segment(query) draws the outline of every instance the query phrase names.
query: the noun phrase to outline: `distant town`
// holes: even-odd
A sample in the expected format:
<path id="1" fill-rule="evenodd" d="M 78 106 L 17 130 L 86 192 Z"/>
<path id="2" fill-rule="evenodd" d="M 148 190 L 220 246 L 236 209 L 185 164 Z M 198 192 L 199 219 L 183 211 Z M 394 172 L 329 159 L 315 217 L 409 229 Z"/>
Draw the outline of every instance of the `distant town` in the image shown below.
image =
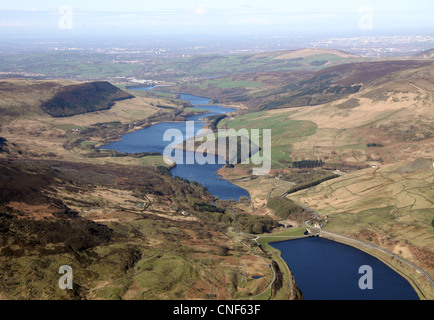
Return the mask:
<path id="1" fill-rule="evenodd" d="M 141 64 L 143 58 L 175 58 L 188 57 L 200 54 L 239 54 L 285 50 L 290 50 L 309 47 L 318 48 L 331 48 L 346 51 L 366 57 L 387 57 L 411 55 L 434 47 L 434 36 L 428 35 L 415 34 L 403 36 L 385 36 L 377 35 L 349 37 L 322 37 L 278 36 L 253 36 L 241 38 L 236 37 L 223 39 L 192 36 L 177 39 L 165 37 L 148 39 L 120 40 L 114 46 L 113 42 L 108 43 L 102 40 L 86 41 L 59 40 L 41 41 L 25 41 L 19 42 L 0 40 L 0 55 L 14 53 L 23 54 L 49 50 L 55 52 L 61 51 L 99 53 L 119 56 L 112 62 L 118 62 L 134 64 Z"/>

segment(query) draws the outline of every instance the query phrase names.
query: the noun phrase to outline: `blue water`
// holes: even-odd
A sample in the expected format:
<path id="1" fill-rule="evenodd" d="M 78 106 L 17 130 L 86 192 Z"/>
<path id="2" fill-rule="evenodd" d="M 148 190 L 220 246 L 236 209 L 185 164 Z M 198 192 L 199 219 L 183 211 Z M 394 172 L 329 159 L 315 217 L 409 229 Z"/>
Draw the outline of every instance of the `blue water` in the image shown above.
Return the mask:
<path id="1" fill-rule="evenodd" d="M 311 237 L 302 239 L 271 243 L 273 247 L 281 251 L 282 257 L 291 269 L 296 281 L 306 300 L 420 300 L 413 288 L 404 278 L 378 259 L 364 252 L 353 247 L 319 237 Z M 360 289 L 359 280 L 365 273 L 359 274 L 359 268 L 365 264 L 372 268 L 372 279 L 373 289 Z"/>
<path id="2" fill-rule="evenodd" d="M 215 157 L 215 164 L 198 165 L 198 164 L 191 165 L 185 164 L 179 164 L 170 170 L 173 176 L 179 176 L 194 181 L 198 182 L 206 186 L 210 193 L 216 196 L 220 199 L 228 200 L 231 199 L 238 201 L 240 197 L 248 197 L 250 200 L 250 195 L 246 190 L 239 187 L 226 180 L 223 179 L 215 173 L 223 166 L 217 162 L 219 158 Z M 187 153 L 192 153 L 187 151 Z"/>
<path id="3" fill-rule="evenodd" d="M 194 122 L 194 134 L 188 136 L 185 122 L 166 122 L 157 124 L 122 136 L 121 140 L 110 143 L 101 148 L 115 150 L 122 152 L 134 153 L 145 152 L 160 152 L 162 155 L 167 145 L 172 141 L 163 141 L 164 132 L 169 129 L 176 129 L 180 130 L 185 138 L 189 138 L 193 135 L 197 135 L 206 123 L 202 118 L 212 115 L 228 113 L 237 110 L 233 108 L 227 108 L 217 105 L 209 105 L 211 99 L 207 98 L 186 94 L 180 94 L 181 100 L 187 100 L 192 104 L 194 108 L 210 110 L 209 113 L 190 117 L 186 120 Z M 250 200 L 250 195 L 246 190 L 239 187 L 226 180 L 222 179 L 216 173 L 223 165 L 217 156 L 215 157 L 214 164 L 199 165 L 194 158 L 194 164 L 187 164 L 186 157 L 192 153 L 187 151 L 183 151 L 183 162 L 178 164 L 170 170 L 172 175 L 198 182 L 204 185 L 212 194 L 220 199 L 227 200 L 232 199 L 238 201 L 240 197 L 248 197 Z M 147 91 L 151 88 L 140 88 Z"/>

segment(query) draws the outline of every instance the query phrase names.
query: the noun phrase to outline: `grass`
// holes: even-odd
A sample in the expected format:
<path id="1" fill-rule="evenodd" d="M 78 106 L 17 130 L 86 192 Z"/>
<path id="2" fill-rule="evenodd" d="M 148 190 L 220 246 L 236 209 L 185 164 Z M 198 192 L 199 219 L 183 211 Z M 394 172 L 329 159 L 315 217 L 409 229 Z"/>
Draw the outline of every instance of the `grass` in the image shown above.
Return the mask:
<path id="1" fill-rule="evenodd" d="M 208 86 L 213 86 L 217 87 L 221 89 L 240 88 L 257 88 L 262 87 L 262 84 L 260 83 L 250 81 L 240 80 L 234 80 L 233 78 L 229 77 L 227 78 L 211 79 L 199 82 L 191 86 L 194 86 L 204 88 Z"/>
<path id="2" fill-rule="evenodd" d="M 58 128 L 66 132 L 67 132 L 75 128 L 78 128 L 81 132 L 84 128 L 85 127 L 78 126 L 74 124 L 59 124 L 61 125 L 56 125 L 55 128 Z"/>
<path id="3" fill-rule="evenodd" d="M 40 73 L 55 77 L 75 77 L 85 79 L 105 78 L 112 76 L 128 76 L 136 73 L 138 68 L 137 65 L 118 62 L 114 63 L 111 55 L 95 55 L 84 53 L 61 52 L 57 53 L 50 52 L 48 53 L 24 54 L 12 56 L 2 57 L 2 62 L 0 66 L 0 70 L 5 71 L 19 71 L 23 72 L 30 71 L 36 73 Z"/>
<path id="4" fill-rule="evenodd" d="M 226 122 L 227 128 L 231 129 L 232 128 L 238 130 L 242 128 L 251 129 L 260 129 L 260 141 L 262 145 L 262 134 L 264 129 L 271 129 L 271 154 L 272 168 L 279 168 L 286 167 L 291 160 L 291 147 L 293 143 L 304 137 L 315 134 L 317 128 L 316 124 L 310 121 L 300 120 L 291 120 L 290 117 L 294 112 L 290 111 L 282 114 L 275 114 L 268 112 L 262 111 L 260 112 L 252 113 L 238 117 L 227 123 Z"/>
<path id="5" fill-rule="evenodd" d="M 127 85 L 122 85 L 118 84 L 117 87 L 134 95 L 134 96 L 147 97 L 154 97 L 158 98 L 158 97 L 170 99 L 178 99 L 176 93 L 172 93 L 163 91 L 155 90 L 147 90 L 129 89 L 128 90 Z"/>
<path id="6" fill-rule="evenodd" d="M 257 242 L 266 250 L 272 253 L 275 253 L 279 251 L 270 245 L 270 243 L 289 240 L 290 239 L 296 237 L 303 237 L 305 232 L 306 232 L 306 228 L 305 227 L 302 227 L 298 228 L 291 228 L 282 232 L 274 233 L 271 235 L 262 235 L 258 238 Z"/>
<path id="7" fill-rule="evenodd" d="M 193 284 L 199 280 L 199 268 L 202 266 L 195 260 L 173 252 L 166 252 L 162 250 L 150 250 L 140 261 L 136 268 L 136 272 L 134 281 L 142 288 L 146 288 L 142 295 L 142 299 L 154 299 L 159 296 L 162 297 L 166 296 L 172 292 L 185 292 Z"/>
<path id="8" fill-rule="evenodd" d="M 316 66 L 310 64 L 315 61 L 326 61 L 332 64 L 339 63 L 350 60 L 339 56 L 328 53 L 320 53 L 294 60 L 295 59 L 277 58 L 283 54 L 274 52 L 272 53 L 259 54 L 231 55 L 224 56 L 218 55 L 205 55 L 182 58 L 170 59 L 162 64 L 155 64 L 154 71 L 162 73 L 167 72 L 176 73 L 180 75 L 207 76 L 225 75 L 260 72 L 295 70 L 317 70 L 325 67 L 324 64 Z M 247 87 L 256 87 L 259 85 L 254 82 L 247 82 L 239 81 L 239 82 L 227 80 L 213 79 L 206 82 L 222 88 Z"/>
<path id="9" fill-rule="evenodd" d="M 163 156 L 146 156 L 138 159 L 139 162 L 144 166 L 155 167 L 159 166 L 170 167 L 164 160 Z"/>
<path id="10" fill-rule="evenodd" d="M 84 147 L 95 145 L 98 143 L 95 141 L 84 141 L 80 143 L 82 144 L 81 145 Z"/>

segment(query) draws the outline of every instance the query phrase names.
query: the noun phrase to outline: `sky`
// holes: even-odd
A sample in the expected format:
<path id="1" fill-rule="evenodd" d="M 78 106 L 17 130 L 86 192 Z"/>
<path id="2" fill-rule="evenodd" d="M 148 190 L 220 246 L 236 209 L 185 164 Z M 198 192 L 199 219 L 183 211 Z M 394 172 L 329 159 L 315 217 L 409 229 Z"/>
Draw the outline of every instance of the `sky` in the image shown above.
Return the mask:
<path id="1" fill-rule="evenodd" d="M 86 34 L 109 35 L 129 33 L 149 34 L 214 34 L 227 35 L 260 33 L 285 35 L 309 33 L 379 33 L 387 31 L 405 34 L 420 29 L 432 34 L 434 30 L 434 0 L 329 0 L 325 1 L 311 0 L 168 0 L 51 0 L 37 1 L 23 0 L 9 1 L 1 0 L 0 5 L 0 35 L 6 36 L 41 35 L 82 35 Z"/>

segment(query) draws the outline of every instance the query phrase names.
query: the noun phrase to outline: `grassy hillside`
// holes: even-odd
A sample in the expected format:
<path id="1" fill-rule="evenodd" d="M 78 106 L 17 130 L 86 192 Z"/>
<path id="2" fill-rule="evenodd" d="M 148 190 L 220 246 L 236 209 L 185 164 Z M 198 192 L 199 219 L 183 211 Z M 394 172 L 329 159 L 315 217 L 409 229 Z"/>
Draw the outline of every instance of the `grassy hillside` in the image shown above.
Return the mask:
<path id="1" fill-rule="evenodd" d="M 39 80 L 15 79 L 5 79 L 0 81 L 0 114 L 1 118 L 10 116 L 13 117 L 22 116 L 25 114 L 39 114 L 43 111 L 54 117 L 72 116 L 78 114 L 108 109 L 113 106 L 116 101 L 135 98 L 132 94 L 124 91 L 104 81 L 96 82 L 79 82 L 67 80 Z"/>
<path id="2" fill-rule="evenodd" d="M 273 218 L 252 216 L 246 202 L 233 204 L 220 201 L 217 208 L 213 203 L 213 197 L 201 185 L 170 177 L 161 156 L 141 154 L 133 155 L 100 151 L 94 147 L 109 139 L 117 139 L 122 134 L 138 129 L 155 121 L 171 119 L 176 115 L 182 118 L 185 102 L 177 100 L 172 96 L 164 97 L 145 92 L 132 99 L 118 101 L 109 109 L 62 117 L 52 117 L 40 108 L 41 104 L 75 83 L 68 81 L 35 81 L 13 78 L 2 83 L 8 90 L 0 91 L 3 111 L 11 109 L 17 112 L 1 113 L 0 154 L 0 279 L 0 299 L 223 299 L 244 298 L 261 294 L 273 279 L 273 272 L 264 261 L 272 262 L 261 250 L 249 249 L 224 232 L 230 227 L 237 231 L 258 233 L 270 230 L 278 224 Z M 59 269 L 63 265 L 71 265 L 74 273 L 74 291 L 65 291 L 58 289 Z M 288 298 L 286 284 L 278 296 Z"/>
<path id="3" fill-rule="evenodd" d="M 411 72 L 425 68 L 432 68 L 432 61 L 402 60 L 394 61 L 380 61 L 344 63 L 333 66 L 324 65 L 323 69 L 315 71 L 306 71 L 309 69 L 302 69 L 298 71 L 283 71 L 284 69 L 273 72 L 258 72 L 216 79 L 200 80 L 177 86 L 171 89 L 178 92 L 187 92 L 212 98 L 214 103 L 234 104 L 246 107 L 252 111 L 268 110 L 278 108 L 297 107 L 311 105 L 317 105 L 342 99 L 360 91 L 363 87 L 367 87 L 382 78 L 384 82 L 396 73 L 403 72 Z"/>
<path id="4" fill-rule="evenodd" d="M 65 117 L 85 113 L 109 109 L 113 106 L 115 101 L 134 98 L 134 96 L 114 86 L 107 82 L 89 82 L 81 84 L 66 86 L 51 99 L 43 103 L 41 107 L 44 111 L 54 117 Z"/>
<path id="5" fill-rule="evenodd" d="M 212 197 L 198 186 L 171 178 L 152 168 L 112 165 L 95 165 L 54 161 L 26 161 L 0 161 L 0 172 L 3 178 L 0 182 L 0 297 L 6 299 L 230 299 L 236 294 L 240 297 L 259 294 L 267 287 L 272 278 L 271 272 L 260 257 L 224 234 L 225 226 L 201 218 L 207 211 L 199 212 L 190 203 L 194 200 L 212 206 Z M 72 266 L 74 278 L 73 290 L 62 290 L 57 286 L 61 275 L 57 272 L 62 265 Z M 249 277 L 247 281 L 242 281 L 241 272 Z M 251 275 L 261 275 L 261 279 L 252 279 Z M 183 215 L 180 211 L 187 211 L 188 215 Z"/>
<path id="6" fill-rule="evenodd" d="M 271 147 L 271 154 L 272 168 L 283 168 L 289 166 L 292 158 L 291 151 L 291 145 L 306 136 L 313 135 L 316 131 L 316 124 L 310 121 L 301 121 L 291 120 L 292 111 L 288 111 L 285 113 L 275 115 L 265 112 L 257 112 L 251 113 L 230 119 L 225 119 L 220 123 L 220 127 L 224 126 L 229 129 L 234 129 L 238 130 L 242 128 L 251 129 L 259 129 L 261 134 L 260 139 L 262 139 L 262 133 L 264 129 L 270 129 L 272 142 Z"/>
<path id="7" fill-rule="evenodd" d="M 269 198 L 287 194 L 288 198 L 317 210 L 323 228 L 374 243 L 404 257 L 434 275 L 433 252 L 434 231 L 432 221 L 432 213 L 434 209 L 432 181 L 433 176 L 434 110 L 434 64 L 430 61 L 395 61 L 341 65 L 316 72 L 308 79 L 318 79 L 325 75 L 334 75 L 327 81 L 333 81 L 333 85 L 362 84 L 360 90 L 343 97 L 332 97 L 336 100 L 317 105 L 283 108 L 249 113 L 228 119 L 218 125 L 237 128 L 272 128 L 273 169 L 268 176 L 249 178 L 249 167 L 238 166 L 219 171 L 223 176 L 249 191 L 256 208 L 264 208 Z M 396 267 L 410 276 L 421 286 L 427 297 L 433 297 L 432 288 L 421 275 L 388 259 Z M 322 166 L 315 168 L 298 168 L 291 166 L 291 162 L 306 163 L 318 163 L 321 159 Z M 312 86 L 322 82 L 312 81 Z M 275 152 L 279 149 L 287 153 Z"/>
<path id="8" fill-rule="evenodd" d="M 17 117 L 26 114 L 31 114 L 42 113 L 40 105 L 51 99 L 66 86 L 79 84 L 78 82 L 67 80 L 45 80 L 37 81 L 22 79 L 5 79 L 0 81 L 0 116 L 3 120 L 9 117 Z"/>
<path id="9" fill-rule="evenodd" d="M 126 163 L 140 165 L 136 158 L 128 157 L 112 157 L 112 153 L 103 154 L 96 147 L 108 140 L 118 139 L 120 135 L 143 127 L 159 119 L 183 119 L 183 109 L 186 103 L 173 97 L 163 97 L 141 91 L 134 98 L 131 91 L 119 89 L 105 82 L 79 82 L 67 80 L 49 80 L 5 79 L 0 82 L 0 136 L 7 140 L 7 147 L 3 148 L 5 152 L 14 148 L 13 156 L 26 158 L 51 159 L 55 157 L 69 161 L 91 161 L 99 163 L 109 162 Z M 162 158 L 155 161 L 141 161 L 145 166 L 163 162 Z M 56 101 L 67 102 L 66 109 L 60 108 Z M 50 115 L 42 109 L 42 105 L 46 106 L 48 111 L 53 113 L 54 117 Z M 129 99 L 115 100 L 125 97 L 133 97 Z"/>

